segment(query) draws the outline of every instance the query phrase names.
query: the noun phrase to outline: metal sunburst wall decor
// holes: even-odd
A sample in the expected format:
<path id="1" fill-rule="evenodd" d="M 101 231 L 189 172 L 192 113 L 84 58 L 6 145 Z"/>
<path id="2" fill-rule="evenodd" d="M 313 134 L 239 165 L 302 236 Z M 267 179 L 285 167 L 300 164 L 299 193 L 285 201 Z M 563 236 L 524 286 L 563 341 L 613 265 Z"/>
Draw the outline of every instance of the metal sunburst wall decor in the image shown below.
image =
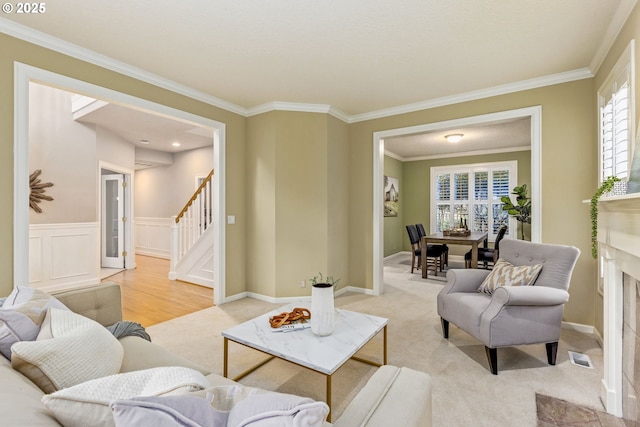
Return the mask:
<path id="1" fill-rule="evenodd" d="M 30 191 L 29 204 L 31 208 L 38 213 L 42 213 L 42 209 L 37 205 L 43 200 L 52 201 L 53 199 L 51 196 L 45 195 L 46 188 L 51 187 L 55 184 L 51 183 L 43 183 L 41 179 L 38 178 L 42 172 L 39 168 L 30 175 Z"/>

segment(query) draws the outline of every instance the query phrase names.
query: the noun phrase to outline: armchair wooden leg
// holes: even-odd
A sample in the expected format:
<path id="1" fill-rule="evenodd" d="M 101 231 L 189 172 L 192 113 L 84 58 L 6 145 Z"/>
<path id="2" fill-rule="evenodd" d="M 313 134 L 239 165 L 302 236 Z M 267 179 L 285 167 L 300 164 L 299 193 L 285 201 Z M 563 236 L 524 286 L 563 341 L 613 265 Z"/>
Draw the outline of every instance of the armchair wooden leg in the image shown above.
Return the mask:
<path id="1" fill-rule="evenodd" d="M 449 321 L 448 321 L 441 317 L 441 321 L 443 337 L 446 339 L 450 338 L 449 337 Z"/>
<path id="2" fill-rule="evenodd" d="M 497 354 L 497 350 L 498 349 L 494 348 L 485 347 L 486 352 L 489 365 L 491 373 L 494 375 L 498 375 Z"/>
<path id="3" fill-rule="evenodd" d="M 558 347 L 558 342 L 554 342 L 550 343 L 545 343 L 546 348 L 548 363 L 551 365 L 556 365 L 556 359 Z"/>

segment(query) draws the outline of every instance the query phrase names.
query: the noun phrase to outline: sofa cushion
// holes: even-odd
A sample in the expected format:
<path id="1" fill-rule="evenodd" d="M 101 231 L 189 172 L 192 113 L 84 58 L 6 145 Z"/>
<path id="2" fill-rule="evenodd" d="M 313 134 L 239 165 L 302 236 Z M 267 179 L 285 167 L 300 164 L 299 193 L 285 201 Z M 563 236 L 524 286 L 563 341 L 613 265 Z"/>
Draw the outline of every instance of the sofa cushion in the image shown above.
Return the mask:
<path id="1" fill-rule="evenodd" d="M 190 426 L 265 427 L 323 426 L 329 411 L 327 404 L 323 402 L 317 402 L 311 399 L 283 393 L 269 392 L 249 387 L 236 385 L 225 387 L 213 387 L 204 391 L 187 395 L 164 397 L 143 397 L 115 402 L 111 405 L 116 426 L 152 425 L 173 426 Z"/>
<path id="2" fill-rule="evenodd" d="M 36 341 L 15 343 L 12 348 L 12 366 L 39 386 L 46 394 L 90 380 L 118 373 L 123 359 L 123 348 L 116 338 L 103 326 L 92 320 L 72 312 L 53 308 L 48 311 Z"/>
<path id="3" fill-rule="evenodd" d="M 136 336 L 128 336 L 119 339 L 124 351 L 124 356 L 120 372 L 122 373 L 164 366 L 182 366 L 191 368 L 199 371 L 204 375 L 209 375 L 210 371 L 192 362 L 153 343 Z"/>
<path id="4" fill-rule="evenodd" d="M 534 284 L 542 268 L 542 264 L 519 266 L 515 266 L 500 257 L 494 266 L 492 271 L 484 280 L 478 288 L 478 292 L 492 294 L 495 289 L 499 287 L 514 286 L 529 286 Z"/>
<path id="5" fill-rule="evenodd" d="M 15 343 L 21 341 L 31 341 L 36 339 L 48 308 L 53 307 L 68 310 L 62 303 L 50 295 L 37 289 L 26 287 L 16 287 L 6 299 L 0 310 L 0 352 L 7 359 L 11 359 L 11 346 Z"/>
<path id="6" fill-rule="evenodd" d="M 144 370 L 113 375 L 88 381 L 56 392 L 42 397 L 42 402 L 55 416 L 59 422 L 65 426 L 114 426 L 114 421 L 109 405 L 117 400 L 128 399 L 140 396 L 165 396 L 179 394 L 204 389 L 210 385 L 202 374 L 192 369 L 183 367 L 161 367 Z M 146 422 L 142 425 L 151 425 Z"/>
<path id="7" fill-rule="evenodd" d="M 40 402 L 44 392 L 23 375 L 13 369 L 10 362 L 3 357 L 0 357 L 0 415 L 0 425 L 5 426 L 59 426 L 59 424 Z"/>

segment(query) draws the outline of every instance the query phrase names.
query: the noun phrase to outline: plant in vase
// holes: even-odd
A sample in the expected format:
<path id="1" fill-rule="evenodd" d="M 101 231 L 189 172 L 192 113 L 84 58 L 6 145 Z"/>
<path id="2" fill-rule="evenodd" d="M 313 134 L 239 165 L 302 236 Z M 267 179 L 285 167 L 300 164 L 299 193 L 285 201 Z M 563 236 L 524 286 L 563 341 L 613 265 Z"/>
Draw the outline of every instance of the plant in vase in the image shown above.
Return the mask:
<path id="1" fill-rule="evenodd" d="M 526 183 L 522 185 L 522 186 L 515 186 L 511 194 L 516 195 L 516 204 L 513 204 L 509 196 L 501 196 L 501 202 L 503 203 L 502 210 L 508 211 L 508 214 L 515 217 L 517 221 L 521 222 L 521 240 L 525 240 L 524 231 L 524 224 L 531 224 L 531 200 L 527 194 L 528 191 Z"/>
<path id="2" fill-rule="evenodd" d="M 331 276 L 323 276 L 321 272 L 319 275 L 310 279 L 312 286 L 311 315 L 311 329 L 314 334 L 320 336 L 325 336 L 329 335 L 333 332 L 335 321 L 334 296 L 334 292 L 340 279 L 335 279 Z"/>

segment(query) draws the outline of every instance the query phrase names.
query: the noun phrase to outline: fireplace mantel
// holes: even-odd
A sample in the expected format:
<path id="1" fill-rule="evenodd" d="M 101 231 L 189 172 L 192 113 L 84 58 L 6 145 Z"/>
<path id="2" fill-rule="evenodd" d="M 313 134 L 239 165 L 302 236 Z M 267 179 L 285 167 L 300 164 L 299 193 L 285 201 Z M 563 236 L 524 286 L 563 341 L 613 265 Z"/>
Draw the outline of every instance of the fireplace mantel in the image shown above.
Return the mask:
<path id="1" fill-rule="evenodd" d="M 623 416 L 623 362 L 623 278 L 625 274 L 640 280 L 640 192 L 627 195 L 601 198 L 598 204 L 598 240 L 601 271 L 599 273 L 603 280 L 604 316 L 603 334 L 604 366 L 604 377 L 602 381 L 601 396 L 607 412 L 620 417 Z"/>

